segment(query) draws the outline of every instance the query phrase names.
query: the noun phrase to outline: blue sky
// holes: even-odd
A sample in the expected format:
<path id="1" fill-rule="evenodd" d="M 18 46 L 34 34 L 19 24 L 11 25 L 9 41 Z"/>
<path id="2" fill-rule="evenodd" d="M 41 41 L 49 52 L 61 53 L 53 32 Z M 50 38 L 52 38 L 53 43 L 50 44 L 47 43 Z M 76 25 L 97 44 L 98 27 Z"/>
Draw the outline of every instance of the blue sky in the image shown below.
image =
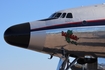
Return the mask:
<path id="1" fill-rule="evenodd" d="M 37 20 L 49 17 L 53 12 L 64 9 L 72 8 L 80 6 L 85 6 L 94 4 L 98 4 L 105 3 L 105 0 L 0 0 L 0 25 L 1 23 L 0 30 L 0 42 L 1 46 L 0 47 L 0 70 L 56 70 L 57 65 L 59 60 L 57 57 L 55 57 L 51 60 L 47 59 L 49 58 L 49 55 L 25 49 L 16 47 L 9 45 L 5 42 L 3 38 L 3 34 L 6 29 L 12 25 L 14 25 L 20 23 L 31 21 Z M 99 59 L 99 61 L 100 63 L 105 62 L 105 60 L 103 59 Z"/>

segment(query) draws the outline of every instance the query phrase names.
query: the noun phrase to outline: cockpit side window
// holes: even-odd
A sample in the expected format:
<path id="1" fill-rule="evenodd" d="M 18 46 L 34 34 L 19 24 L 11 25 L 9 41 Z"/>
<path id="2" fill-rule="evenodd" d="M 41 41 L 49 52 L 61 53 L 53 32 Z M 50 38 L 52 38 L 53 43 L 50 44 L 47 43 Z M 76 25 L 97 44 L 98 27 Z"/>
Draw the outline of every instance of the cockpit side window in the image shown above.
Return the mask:
<path id="1" fill-rule="evenodd" d="M 72 13 L 68 13 L 66 17 L 67 18 L 73 18 Z"/>
<path id="2" fill-rule="evenodd" d="M 61 18 L 65 18 L 66 14 L 67 13 L 63 13 L 61 16 Z"/>

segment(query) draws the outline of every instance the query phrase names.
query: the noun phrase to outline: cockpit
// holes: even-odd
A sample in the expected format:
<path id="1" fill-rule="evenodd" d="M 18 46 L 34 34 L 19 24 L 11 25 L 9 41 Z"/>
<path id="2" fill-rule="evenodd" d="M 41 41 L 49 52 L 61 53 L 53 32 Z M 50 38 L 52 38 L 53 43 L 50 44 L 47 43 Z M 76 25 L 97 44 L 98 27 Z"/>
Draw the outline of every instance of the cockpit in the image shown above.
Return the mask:
<path id="1" fill-rule="evenodd" d="M 73 18 L 72 13 L 62 13 L 58 12 L 53 14 L 48 18 L 57 18 L 55 19 L 60 18 Z"/>
<path id="2" fill-rule="evenodd" d="M 72 13 L 67 13 L 55 12 L 57 13 L 53 13 L 49 18 L 40 20 L 40 21 L 44 21 L 49 20 L 61 18 L 73 18 L 73 17 Z"/>

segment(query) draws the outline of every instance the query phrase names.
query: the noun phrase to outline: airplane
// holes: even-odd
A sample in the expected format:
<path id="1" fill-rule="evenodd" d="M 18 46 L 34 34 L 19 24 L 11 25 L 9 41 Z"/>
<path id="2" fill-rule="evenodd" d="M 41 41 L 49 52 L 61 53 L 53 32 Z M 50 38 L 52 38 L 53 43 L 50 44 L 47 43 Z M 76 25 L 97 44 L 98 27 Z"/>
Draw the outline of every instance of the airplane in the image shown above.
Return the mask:
<path id="1" fill-rule="evenodd" d="M 14 25 L 8 28 L 4 33 L 4 38 L 5 40 L 8 44 L 23 48 L 28 49 L 39 52 L 43 53 L 48 54 L 52 57 L 48 58 L 52 60 L 53 56 L 61 58 L 60 59 L 58 65 L 57 70 L 67 70 L 71 68 L 76 62 L 79 64 L 87 64 L 88 66 L 88 70 L 97 70 L 97 59 L 98 57 L 105 58 L 105 4 L 97 4 L 99 5 L 84 6 L 76 8 L 72 8 L 58 11 L 54 13 L 49 17 L 45 19 L 38 20 L 30 22 L 21 23 L 21 24 Z M 69 57 L 73 57 L 75 58 L 71 63 L 70 61 Z"/>

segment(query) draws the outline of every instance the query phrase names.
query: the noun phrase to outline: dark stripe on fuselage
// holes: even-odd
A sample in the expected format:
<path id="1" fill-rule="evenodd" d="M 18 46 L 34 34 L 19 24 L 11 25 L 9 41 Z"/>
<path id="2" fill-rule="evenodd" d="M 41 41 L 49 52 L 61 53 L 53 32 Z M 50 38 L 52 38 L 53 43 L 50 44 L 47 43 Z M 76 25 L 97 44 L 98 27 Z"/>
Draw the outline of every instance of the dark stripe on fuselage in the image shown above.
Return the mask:
<path id="1" fill-rule="evenodd" d="M 95 20 L 85 21 L 77 22 L 73 22 L 61 24 L 49 26 L 43 27 L 32 29 L 30 30 L 33 31 L 38 31 L 43 30 L 56 29 L 62 28 L 75 27 L 81 27 L 88 26 L 92 26 L 105 25 L 105 19 L 100 19 L 102 20 Z M 50 24 L 50 23 L 49 22 L 49 24 Z"/>

